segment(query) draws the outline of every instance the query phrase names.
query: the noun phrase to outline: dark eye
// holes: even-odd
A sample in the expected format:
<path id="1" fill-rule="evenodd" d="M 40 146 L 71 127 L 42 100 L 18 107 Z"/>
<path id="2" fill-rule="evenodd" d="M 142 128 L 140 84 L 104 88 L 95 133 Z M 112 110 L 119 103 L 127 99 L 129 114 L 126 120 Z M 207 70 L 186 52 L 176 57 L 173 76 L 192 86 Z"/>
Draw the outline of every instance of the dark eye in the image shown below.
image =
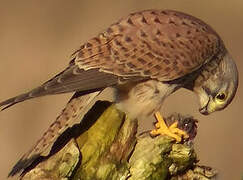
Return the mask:
<path id="1" fill-rule="evenodd" d="M 226 97 L 225 93 L 220 93 L 216 95 L 216 97 L 217 99 L 222 101 L 223 99 L 224 101 Z"/>

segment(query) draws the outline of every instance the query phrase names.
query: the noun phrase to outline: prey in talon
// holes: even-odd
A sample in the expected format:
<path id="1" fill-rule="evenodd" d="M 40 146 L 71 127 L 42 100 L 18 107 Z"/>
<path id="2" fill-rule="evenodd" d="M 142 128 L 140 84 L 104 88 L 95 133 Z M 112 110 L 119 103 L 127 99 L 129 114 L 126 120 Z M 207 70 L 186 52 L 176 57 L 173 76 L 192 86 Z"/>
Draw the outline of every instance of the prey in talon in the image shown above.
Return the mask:
<path id="1" fill-rule="evenodd" d="M 151 136 L 164 135 L 166 135 L 175 139 L 178 143 L 183 141 L 181 140 L 191 140 L 196 136 L 197 130 L 197 120 L 190 116 L 183 116 L 179 114 L 175 113 L 169 116 L 170 117 L 163 118 L 159 112 L 155 112 L 155 117 L 157 121 L 155 124 L 156 129 L 155 129 L 150 132 Z"/>
<path id="2" fill-rule="evenodd" d="M 155 129 L 151 131 L 151 135 L 155 136 L 156 135 L 165 135 L 169 136 L 173 138 L 178 142 L 181 142 L 182 138 L 182 137 L 186 139 L 189 138 L 188 134 L 184 131 L 178 128 L 178 121 L 174 122 L 173 124 L 168 127 L 165 122 L 163 118 L 159 112 L 157 112 L 156 111 L 155 116 L 158 122 L 155 125 L 156 129 Z"/>

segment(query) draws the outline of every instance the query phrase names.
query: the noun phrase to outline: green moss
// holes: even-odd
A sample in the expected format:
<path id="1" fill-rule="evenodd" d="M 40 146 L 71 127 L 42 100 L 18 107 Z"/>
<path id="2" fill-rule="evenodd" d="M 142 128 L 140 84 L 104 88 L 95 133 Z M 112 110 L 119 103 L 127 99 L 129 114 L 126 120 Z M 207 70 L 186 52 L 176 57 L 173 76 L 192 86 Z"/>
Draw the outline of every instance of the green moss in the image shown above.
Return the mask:
<path id="1" fill-rule="evenodd" d="M 74 179 L 79 179 L 77 178 L 84 179 L 105 179 L 114 168 L 115 170 L 115 164 L 102 160 L 102 156 L 107 150 L 111 145 L 115 138 L 123 122 L 124 118 L 124 114 L 117 110 L 113 104 L 106 110 L 104 112 L 92 126 L 91 128 L 77 138 L 77 142 L 80 147 L 81 152 L 82 156 L 82 160 L 81 165 L 76 174 Z"/>
<path id="2" fill-rule="evenodd" d="M 128 179 L 131 180 L 135 180 L 139 179 L 144 180 L 158 180 L 156 179 L 162 180 L 167 178 L 168 174 L 168 168 L 171 163 L 171 159 L 167 158 L 168 154 L 170 151 L 173 143 L 173 139 L 163 136 L 159 136 L 155 138 L 151 138 L 150 136 L 146 136 L 146 137 L 139 138 L 136 148 L 132 155 L 130 160 L 129 163 L 131 166 L 130 171 L 132 176 Z"/>
<path id="3" fill-rule="evenodd" d="M 169 157 L 172 161 L 172 165 L 170 167 L 170 172 L 172 175 L 183 171 L 193 165 L 193 164 L 196 160 L 196 155 L 192 147 L 188 146 L 184 144 L 173 144 L 172 149 L 169 155 Z"/>

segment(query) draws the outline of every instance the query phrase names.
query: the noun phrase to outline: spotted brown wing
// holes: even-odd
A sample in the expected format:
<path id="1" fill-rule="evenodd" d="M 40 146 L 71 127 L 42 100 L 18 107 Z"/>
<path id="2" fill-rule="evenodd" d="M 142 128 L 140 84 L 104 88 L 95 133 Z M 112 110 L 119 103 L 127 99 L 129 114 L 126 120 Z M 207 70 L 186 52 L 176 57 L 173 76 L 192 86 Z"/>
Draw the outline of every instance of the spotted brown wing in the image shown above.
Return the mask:
<path id="1" fill-rule="evenodd" d="M 200 20 L 189 15 L 182 13 L 168 10 L 164 11 L 154 10 L 149 10 L 132 14 L 122 19 L 108 28 L 107 31 L 92 39 L 84 45 L 84 48 L 79 50 L 76 54 L 75 63 L 82 69 L 87 69 L 99 68 L 100 71 L 117 75 L 129 79 L 133 77 L 147 77 L 157 79 L 161 81 L 167 81 L 177 79 L 194 71 L 199 68 L 204 64 L 211 60 L 211 58 L 219 52 L 221 41 L 216 33 L 212 29 L 212 28 Z"/>

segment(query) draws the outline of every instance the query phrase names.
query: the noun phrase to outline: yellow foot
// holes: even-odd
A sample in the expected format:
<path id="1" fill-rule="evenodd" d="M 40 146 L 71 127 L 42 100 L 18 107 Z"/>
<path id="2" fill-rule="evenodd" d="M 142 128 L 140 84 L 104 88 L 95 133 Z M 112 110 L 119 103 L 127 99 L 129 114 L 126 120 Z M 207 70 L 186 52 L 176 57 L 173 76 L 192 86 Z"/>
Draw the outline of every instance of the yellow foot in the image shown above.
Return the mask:
<path id="1" fill-rule="evenodd" d="M 175 139 L 176 139 L 177 142 L 181 142 L 182 138 L 182 135 L 186 140 L 189 137 L 187 133 L 186 132 L 182 130 L 177 127 L 178 126 L 178 122 L 174 122 L 173 124 L 168 127 L 167 126 L 165 123 L 165 122 L 159 112 L 156 112 L 155 114 L 155 118 L 156 118 L 158 122 L 155 124 L 156 128 L 149 133 L 154 136 L 157 135 L 166 135 L 171 137 Z"/>

